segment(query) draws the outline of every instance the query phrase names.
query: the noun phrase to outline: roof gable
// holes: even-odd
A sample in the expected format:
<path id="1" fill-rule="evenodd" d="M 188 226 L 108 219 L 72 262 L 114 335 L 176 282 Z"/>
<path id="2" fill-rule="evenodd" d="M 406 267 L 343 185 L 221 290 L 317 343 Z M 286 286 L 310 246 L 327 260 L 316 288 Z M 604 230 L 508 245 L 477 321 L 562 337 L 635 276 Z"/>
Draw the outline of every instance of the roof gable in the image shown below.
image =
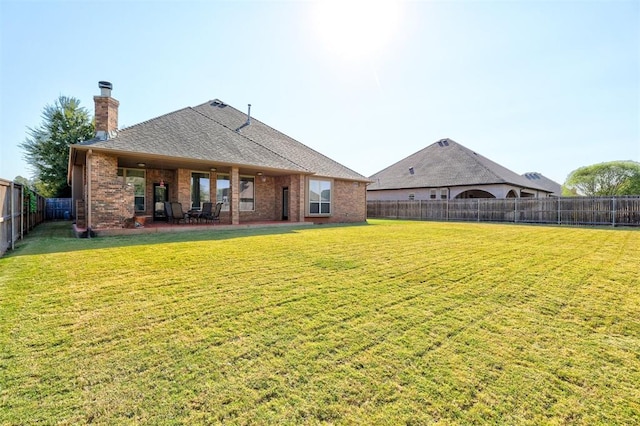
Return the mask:
<path id="1" fill-rule="evenodd" d="M 530 188 L 544 190 L 545 189 L 529 181 L 525 178 L 510 170 L 450 139 L 442 139 L 386 168 L 370 177 L 374 182 L 367 188 L 371 190 L 430 187 L 435 188 L 441 187 L 498 184 L 512 184 Z"/>

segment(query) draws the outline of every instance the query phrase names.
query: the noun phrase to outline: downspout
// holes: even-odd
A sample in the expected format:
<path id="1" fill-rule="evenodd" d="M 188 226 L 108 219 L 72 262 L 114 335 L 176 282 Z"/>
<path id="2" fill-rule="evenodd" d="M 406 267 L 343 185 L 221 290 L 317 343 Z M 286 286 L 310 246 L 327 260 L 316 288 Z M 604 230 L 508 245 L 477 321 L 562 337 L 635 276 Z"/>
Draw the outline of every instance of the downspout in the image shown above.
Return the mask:
<path id="1" fill-rule="evenodd" d="M 91 164 L 92 150 L 90 149 L 87 153 L 86 159 L 87 169 L 87 201 L 86 205 L 87 231 L 87 238 L 91 238 L 91 225 L 92 221 L 91 208 Z"/>

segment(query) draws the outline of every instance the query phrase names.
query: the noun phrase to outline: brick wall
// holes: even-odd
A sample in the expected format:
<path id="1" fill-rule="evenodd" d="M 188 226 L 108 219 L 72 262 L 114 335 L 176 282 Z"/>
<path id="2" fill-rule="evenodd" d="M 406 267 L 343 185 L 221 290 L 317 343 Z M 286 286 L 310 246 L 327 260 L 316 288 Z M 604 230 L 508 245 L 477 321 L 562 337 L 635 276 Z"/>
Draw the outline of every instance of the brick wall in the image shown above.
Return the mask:
<path id="1" fill-rule="evenodd" d="M 146 172 L 146 187 L 145 194 L 146 204 L 144 213 L 137 212 L 138 215 L 153 215 L 154 205 L 153 206 L 154 194 L 154 184 L 159 184 L 162 180 L 169 189 L 168 200 L 171 201 L 176 200 L 178 191 L 175 182 L 175 173 L 171 170 L 147 169 Z"/>
<path id="2" fill-rule="evenodd" d="M 338 180 L 333 180 L 332 189 L 332 199 L 331 208 L 332 212 L 331 216 L 325 217 L 305 217 L 305 221 L 317 223 L 338 223 L 361 222 L 366 221 L 366 184 L 361 182 L 357 182 Z"/>
<path id="3" fill-rule="evenodd" d="M 134 187 L 125 184 L 124 178 L 117 176 L 117 157 L 94 152 L 89 158 L 90 163 L 91 201 L 91 227 L 94 229 L 122 227 L 124 219 L 134 217 Z"/>
<path id="4" fill-rule="evenodd" d="M 94 96 L 95 112 L 95 128 L 96 132 L 101 131 L 105 131 L 108 133 L 118 129 L 118 110 L 119 102 L 115 99 L 110 97 Z"/>

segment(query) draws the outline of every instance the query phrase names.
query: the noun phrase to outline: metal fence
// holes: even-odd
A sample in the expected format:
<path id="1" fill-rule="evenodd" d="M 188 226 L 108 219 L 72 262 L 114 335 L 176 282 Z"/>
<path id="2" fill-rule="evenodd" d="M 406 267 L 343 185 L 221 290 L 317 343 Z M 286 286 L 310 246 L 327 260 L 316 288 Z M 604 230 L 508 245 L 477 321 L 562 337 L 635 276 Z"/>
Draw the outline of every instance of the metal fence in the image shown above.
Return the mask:
<path id="1" fill-rule="evenodd" d="M 37 194 L 33 194 L 29 191 L 25 191 L 23 185 L 10 181 L 0 179 L 0 256 L 4 254 L 8 249 L 13 249 L 16 241 L 21 239 L 38 224 L 44 220 L 45 203 L 45 199 Z"/>
<path id="2" fill-rule="evenodd" d="M 391 201 L 377 201 L 371 200 L 367 202 L 367 218 L 385 218 L 425 220 L 529 223 L 572 225 L 640 226 L 640 196 L 628 196 L 626 197 L 583 197 L 537 198 L 486 199 Z"/>
<path id="3" fill-rule="evenodd" d="M 45 216 L 46 220 L 68 220 L 71 218 L 72 206 L 72 198 L 47 198 L 45 202 Z"/>

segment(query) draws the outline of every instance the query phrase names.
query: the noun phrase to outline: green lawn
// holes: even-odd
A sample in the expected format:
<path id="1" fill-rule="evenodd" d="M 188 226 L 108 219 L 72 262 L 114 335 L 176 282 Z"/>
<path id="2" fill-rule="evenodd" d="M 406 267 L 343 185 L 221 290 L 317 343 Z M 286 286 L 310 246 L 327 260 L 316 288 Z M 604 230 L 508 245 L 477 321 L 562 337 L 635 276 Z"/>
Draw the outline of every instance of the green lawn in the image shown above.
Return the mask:
<path id="1" fill-rule="evenodd" d="M 72 239 L 67 222 L 41 225 L 17 250 L 0 259 L 0 424 L 324 424 L 639 424 L 640 420 L 640 230 L 633 230 L 371 220 L 368 225 L 307 227 L 294 229 L 219 231 L 90 239 Z"/>

